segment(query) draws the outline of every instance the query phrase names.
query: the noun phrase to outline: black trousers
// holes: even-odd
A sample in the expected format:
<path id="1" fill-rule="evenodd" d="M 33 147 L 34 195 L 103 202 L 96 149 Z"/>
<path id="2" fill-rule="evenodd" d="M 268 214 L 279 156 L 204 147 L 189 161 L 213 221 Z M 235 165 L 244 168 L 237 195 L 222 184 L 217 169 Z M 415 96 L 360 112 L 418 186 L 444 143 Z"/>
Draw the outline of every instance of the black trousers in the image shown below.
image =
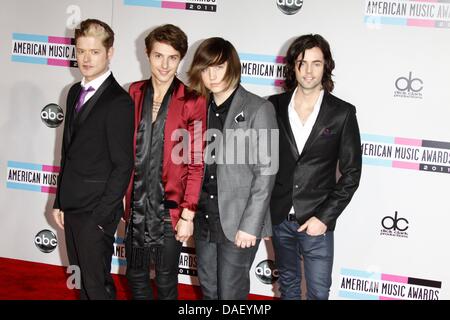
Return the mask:
<path id="1" fill-rule="evenodd" d="M 164 242 L 159 263 L 155 264 L 155 281 L 157 289 L 157 298 L 160 300 L 178 300 L 178 275 L 179 259 L 182 243 L 176 240 L 172 224 L 170 220 L 166 220 L 164 223 Z M 150 277 L 150 270 L 147 268 L 141 268 L 127 267 L 126 275 L 132 294 L 132 298 L 135 300 L 154 300 Z"/>
<path id="2" fill-rule="evenodd" d="M 248 248 L 239 248 L 232 242 L 227 239 L 225 242 L 219 243 L 196 239 L 195 244 L 197 259 L 197 264 L 198 276 L 203 295 L 203 299 L 208 300 L 246 300 L 250 290 L 250 281 L 249 272 L 259 246 L 260 240 L 257 241 L 255 246 Z"/>
<path id="3" fill-rule="evenodd" d="M 64 219 L 64 224 L 67 252 L 70 265 L 75 265 L 79 267 L 81 272 L 81 282 L 80 299 L 85 300 L 108 300 L 116 298 L 116 291 L 113 279 L 110 273 L 113 250 L 114 236 L 122 213 L 120 211 L 112 215 L 111 220 L 103 225 L 103 230 L 101 230 L 92 218 L 92 212 L 78 213 L 69 213 L 65 212 Z"/>

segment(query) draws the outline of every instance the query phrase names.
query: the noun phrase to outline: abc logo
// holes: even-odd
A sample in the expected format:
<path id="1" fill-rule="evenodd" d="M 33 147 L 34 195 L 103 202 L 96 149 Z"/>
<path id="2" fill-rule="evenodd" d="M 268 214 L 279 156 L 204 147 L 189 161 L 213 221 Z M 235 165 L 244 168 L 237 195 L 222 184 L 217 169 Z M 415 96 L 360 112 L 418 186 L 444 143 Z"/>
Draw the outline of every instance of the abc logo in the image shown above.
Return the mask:
<path id="1" fill-rule="evenodd" d="M 409 77 L 401 77 L 396 80 L 395 85 L 397 89 L 397 90 L 401 91 L 412 92 L 420 92 L 423 88 L 423 82 L 421 79 L 417 78 L 412 78 L 412 72 L 409 72 Z"/>
<path id="2" fill-rule="evenodd" d="M 277 5 L 280 11 L 287 15 L 292 15 L 296 13 L 302 8 L 303 4 L 303 0 L 277 0 Z"/>
<path id="3" fill-rule="evenodd" d="M 45 253 L 49 253 L 53 251 L 57 246 L 57 240 L 56 236 L 52 231 L 48 230 L 42 230 L 35 236 L 34 241 L 35 244 L 37 248 L 41 251 Z"/>
<path id="4" fill-rule="evenodd" d="M 278 270 L 276 269 L 274 261 L 270 260 L 263 260 L 256 266 L 255 271 L 256 276 L 262 283 L 267 284 L 272 284 L 276 282 L 278 280 L 279 276 Z"/>
<path id="5" fill-rule="evenodd" d="M 56 104 L 51 103 L 45 106 L 42 110 L 40 116 L 41 114 L 41 119 L 43 123 L 47 126 L 51 128 L 55 128 L 57 127 L 63 122 L 64 118 L 64 114 L 62 108 Z"/>

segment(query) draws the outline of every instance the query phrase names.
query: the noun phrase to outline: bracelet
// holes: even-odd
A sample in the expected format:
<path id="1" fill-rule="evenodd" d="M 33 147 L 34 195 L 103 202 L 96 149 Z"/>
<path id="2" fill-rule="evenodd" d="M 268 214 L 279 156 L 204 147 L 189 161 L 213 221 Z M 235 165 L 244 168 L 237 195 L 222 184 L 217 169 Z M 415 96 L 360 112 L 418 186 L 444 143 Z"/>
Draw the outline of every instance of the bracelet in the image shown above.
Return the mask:
<path id="1" fill-rule="evenodd" d="M 193 219 L 187 219 L 185 218 L 181 215 L 180 214 L 180 219 L 187 222 L 193 222 Z"/>

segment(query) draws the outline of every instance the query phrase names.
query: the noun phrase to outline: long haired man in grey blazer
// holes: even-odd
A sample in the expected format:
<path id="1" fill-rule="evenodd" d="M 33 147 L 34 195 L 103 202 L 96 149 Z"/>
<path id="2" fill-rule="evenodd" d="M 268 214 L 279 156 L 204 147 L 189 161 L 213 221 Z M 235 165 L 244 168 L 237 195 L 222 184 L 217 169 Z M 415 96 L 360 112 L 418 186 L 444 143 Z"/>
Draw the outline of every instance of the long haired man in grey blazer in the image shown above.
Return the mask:
<path id="1" fill-rule="evenodd" d="M 240 84 L 241 64 L 236 50 L 229 41 L 217 37 L 207 39 L 201 43 L 196 51 L 188 74 L 192 88 L 209 97 L 205 157 L 205 169 L 198 209 L 194 221 L 194 233 L 197 258 L 198 275 L 204 299 L 246 299 L 250 289 L 249 271 L 254 260 L 261 238 L 271 236 L 271 224 L 269 208 L 269 201 L 278 168 L 278 130 L 274 108 L 271 103 L 245 90 Z"/>

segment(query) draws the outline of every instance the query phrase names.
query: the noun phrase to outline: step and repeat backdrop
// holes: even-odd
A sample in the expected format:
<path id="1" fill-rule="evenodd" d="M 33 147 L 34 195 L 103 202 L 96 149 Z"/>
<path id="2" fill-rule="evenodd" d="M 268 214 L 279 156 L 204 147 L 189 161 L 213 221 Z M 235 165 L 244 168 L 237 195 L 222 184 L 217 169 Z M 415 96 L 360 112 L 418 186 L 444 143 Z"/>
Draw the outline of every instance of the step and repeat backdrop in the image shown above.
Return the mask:
<path id="1" fill-rule="evenodd" d="M 6 0 L 1 2 L 0 19 L 0 107 L 0 220 L 0 256 L 57 265 L 67 265 L 64 236 L 50 217 L 58 175 L 63 123 L 66 109 L 65 100 L 69 87 L 81 78 L 75 63 L 74 28 L 85 18 L 98 18 L 110 24 L 116 33 L 115 52 L 110 69 L 126 90 L 131 82 L 149 77 L 149 68 L 144 49 L 144 38 L 151 29 L 166 22 L 178 25 L 188 34 L 190 49 L 179 70 L 180 77 L 184 80 L 195 49 L 201 40 L 213 36 L 221 36 L 231 41 L 238 50 L 242 65 L 242 83 L 245 88 L 263 97 L 282 91 L 283 58 L 290 43 L 297 36 L 308 33 L 319 33 L 329 40 L 336 63 L 334 78 L 336 85 L 335 94 L 355 105 L 362 135 L 363 169 L 361 184 L 351 203 L 339 219 L 335 234 L 335 258 L 330 299 L 450 299 L 450 253 L 448 249 L 450 217 L 449 193 L 450 177 L 450 0 L 388 0 L 384 1 L 350 0 L 340 1 L 326 0 L 60 0 Z M 251 293 L 270 297 L 279 295 L 277 285 L 278 276 L 271 241 L 265 241 L 260 247 L 251 271 Z M 195 247 L 188 242 L 183 248 L 179 266 L 180 282 L 197 285 Z M 124 273 L 126 265 L 123 241 L 125 226 L 121 224 L 117 233 L 112 267 L 115 273 Z"/>

